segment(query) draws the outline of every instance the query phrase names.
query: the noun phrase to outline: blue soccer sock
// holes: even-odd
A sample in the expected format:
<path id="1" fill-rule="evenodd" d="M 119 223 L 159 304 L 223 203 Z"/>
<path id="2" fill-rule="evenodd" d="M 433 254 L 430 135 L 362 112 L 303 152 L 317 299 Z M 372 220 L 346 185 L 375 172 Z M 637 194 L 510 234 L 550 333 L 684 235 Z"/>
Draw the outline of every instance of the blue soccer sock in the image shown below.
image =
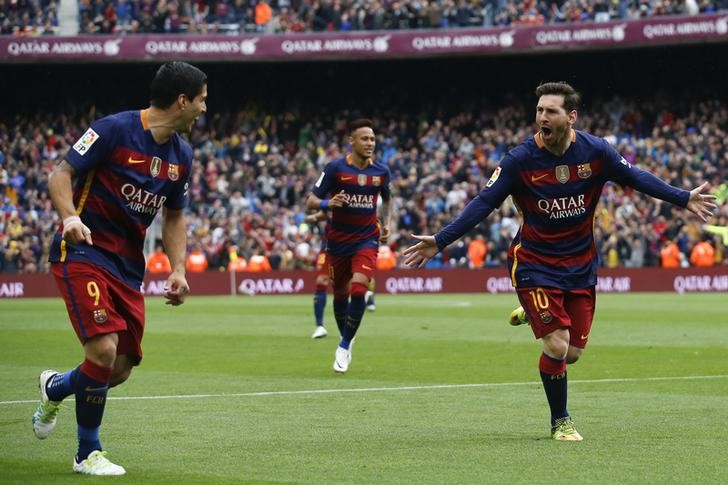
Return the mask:
<path id="1" fill-rule="evenodd" d="M 46 389 L 47 395 L 50 401 L 59 402 L 75 392 L 75 385 L 80 366 L 63 374 L 59 373 L 55 375 L 52 379 L 47 382 Z"/>
<path id="2" fill-rule="evenodd" d="M 564 359 L 557 359 L 543 353 L 540 359 L 539 366 L 541 378 L 551 413 L 551 425 L 553 426 L 556 420 L 562 418 L 569 416 L 567 409 L 567 380 L 566 363 Z"/>
<path id="3" fill-rule="evenodd" d="M 344 328 L 342 332 L 341 347 L 348 349 L 352 340 L 356 334 L 361 322 L 365 308 L 365 300 L 366 286 L 360 283 L 352 283 L 351 292 L 351 298 Z"/>
<path id="4" fill-rule="evenodd" d="M 348 294 L 335 294 L 333 303 L 333 307 L 334 315 L 337 325 L 340 334 L 343 334 L 344 329 L 346 322 L 346 318 L 348 310 L 349 303 L 349 299 Z"/>
<path id="5" fill-rule="evenodd" d="M 81 462 L 93 451 L 102 449 L 99 437 L 99 431 L 102 420 L 112 369 L 98 365 L 87 359 L 81 365 L 77 374 L 75 389 L 77 429 L 79 443 L 77 457 L 77 462 Z"/>
<path id="6" fill-rule="evenodd" d="M 324 316 L 324 312 L 327 300 L 327 296 L 326 289 L 319 289 L 318 286 L 314 294 L 314 312 L 316 324 L 318 326 L 323 326 L 324 322 L 323 320 Z"/>

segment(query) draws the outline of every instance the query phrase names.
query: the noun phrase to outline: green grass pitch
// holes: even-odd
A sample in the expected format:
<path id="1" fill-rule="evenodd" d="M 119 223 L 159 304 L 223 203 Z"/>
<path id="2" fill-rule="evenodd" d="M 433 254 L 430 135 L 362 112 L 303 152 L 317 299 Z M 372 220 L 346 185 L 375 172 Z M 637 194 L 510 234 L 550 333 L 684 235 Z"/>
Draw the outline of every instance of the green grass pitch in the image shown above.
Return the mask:
<path id="1" fill-rule="evenodd" d="M 101 436 L 110 458 L 128 469 L 125 477 L 97 480 L 75 476 L 70 469 L 75 446 L 74 405 L 70 399 L 64 404 L 55 433 L 43 442 L 33 437 L 30 418 L 35 407 L 37 374 L 45 368 L 68 370 L 83 357 L 60 299 L 0 300 L 0 484 L 121 482 L 137 484 L 292 483 L 422 484 L 533 483 L 728 483 L 728 297 L 724 294 L 600 294 L 590 344 L 580 362 L 569 367 L 570 392 L 569 409 L 585 442 L 554 442 L 548 438 L 548 409 L 536 369 L 540 347 L 528 328 L 510 328 L 505 319 L 516 303 L 514 295 L 377 296 L 377 311 L 365 315 L 347 375 L 336 375 L 331 367 L 337 341 L 330 300 L 326 315 L 329 337 L 313 341 L 312 297 L 191 297 L 183 307 L 173 308 L 148 298 L 144 361 L 128 382 L 110 393 Z"/>

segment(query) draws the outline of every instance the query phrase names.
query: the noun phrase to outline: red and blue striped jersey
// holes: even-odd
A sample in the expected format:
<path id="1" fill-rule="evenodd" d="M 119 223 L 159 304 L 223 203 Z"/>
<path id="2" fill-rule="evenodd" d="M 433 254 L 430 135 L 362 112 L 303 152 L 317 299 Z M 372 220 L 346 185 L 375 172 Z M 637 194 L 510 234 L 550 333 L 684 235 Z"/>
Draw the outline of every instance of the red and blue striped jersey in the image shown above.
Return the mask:
<path id="1" fill-rule="evenodd" d="M 176 133 L 165 143 L 160 145 L 155 141 L 148 127 L 146 110 L 121 112 L 95 121 L 64 158 L 76 171 L 73 200 L 82 222 L 92 230 L 93 246 L 83 243 L 72 245 L 61 239 L 62 228 L 57 232 L 51 247 L 49 261 L 54 262 L 81 261 L 101 266 L 131 287 L 139 290 L 145 270 L 143 247 L 146 230 L 162 207 L 180 211 L 186 206 L 188 197 L 187 191 L 192 161 L 192 148 Z"/>
<path id="2" fill-rule="evenodd" d="M 327 165 L 315 185 L 312 192 L 320 199 L 325 199 L 344 191 L 348 201 L 344 207 L 331 209 L 332 214 L 327 225 L 327 252 L 337 256 L 349 256 L 366 247 L 378 248 L 380 231 L 377 221 L 377 207 L 379 196 L 387 202 L 390 198 L 390 171 L 385 165 L 373 162 L 363 169 L 359 169 L 348 161 L 349 156 L 332 162 Z"/>
<path id="3" fill-rule="evenodd" d="M 689 192 L 669 185 L 650 173 L 631 165 L 603 139 L 583 132 L 572 131 L 572 144 L 562 156 L 554 155 L 546 149 L 538 133 L 512 150 L 503 158 L 486 185 L 455 220 L 434 236 L 440 250 L 458 239 L 486 217 L 510 194 L 521 216 L 522 224 L 509 249 L 508 265 L 513 285 L 517 287 L 551 287 L 565 289 L 587 288 L 596 284 L 598 260 L 593 231 L 594 215 L 604 184 L 609 181 L 632 187 L 644 193 L 685 208 L 689 198 Z"/>

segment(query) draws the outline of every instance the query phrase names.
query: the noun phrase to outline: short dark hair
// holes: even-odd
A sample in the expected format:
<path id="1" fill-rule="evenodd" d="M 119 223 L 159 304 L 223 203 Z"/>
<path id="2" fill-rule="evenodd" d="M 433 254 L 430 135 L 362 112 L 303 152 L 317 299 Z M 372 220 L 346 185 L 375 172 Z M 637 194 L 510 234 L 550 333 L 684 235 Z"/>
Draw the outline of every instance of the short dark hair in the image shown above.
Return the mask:
<path id="1" fill-rule="evenodd" d="M 177 98 L 180 94 L 184 94 L 190 99 L 194 99 L 201 92 L 203 87 L 207 82 L 207 75 L 202 71 L 196 67 L 184 62 L 176 61 L 163 64 L 158 70 L 151 84 L 150 94 L 151 98 L 150 102 L 152 106 L 163 109 L 169 107 Z"/>
<path id="2" fill-rule="evenodd" d="M 374 128 L 374 123 L 369 119 L 361 118 L 353 120 L 349 124 L 349 133 L 351 134 L 358 129 L 363 127 L 367 127 L 373 130 Z"/>
<path id="3" fill-rule="evenodd" d="M 559 82 L 549 82 L 540 84 L 536 89 L 535 93 L 538 98 L 545 95 L 558 95 L 563 96 L 564 100 L 563 104 L 564 108 L 568 112 L 578 110 L 581 100 L 580 94 L 569 84 L 563 81 Z"/>

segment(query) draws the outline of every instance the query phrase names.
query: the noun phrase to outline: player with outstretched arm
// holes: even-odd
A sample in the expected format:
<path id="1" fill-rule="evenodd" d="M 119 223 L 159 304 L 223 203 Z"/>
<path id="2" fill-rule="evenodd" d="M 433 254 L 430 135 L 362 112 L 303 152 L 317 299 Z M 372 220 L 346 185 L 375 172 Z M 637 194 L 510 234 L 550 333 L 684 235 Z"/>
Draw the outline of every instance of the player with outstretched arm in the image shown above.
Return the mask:
<path id="1" fill-rule="evenodd" d="M 577 361 L 587 344 L 595 309 L 598 259 L 593 232 L 594 215 L 604 184 L 610 180 L 687 209 L 706 221 L 715 207 L 714 196 L 705 194 L 707 183 L 689 191 L 670 186 L 650 173 L 631 165 L 603 139 L 574 129 L 580 96 L 568 83 L 550 82 L 538 86 L 536 113 L 537 133 L 506 154 L 484 187 L 453 222 L 434 235 L 413 235 L 418 242 L 405 250 L 405 264 L 420 268 L 431 258 L 465 234 L 486 217 L 510 195 L 520 212 L 522 224 L 508 251 L 508 269 L 522 307 L 513 311 L 511 324 L 529 323 L 536 338 L 542 339 L 543 351 L 539 360 L 539 370 L 551 413 L 551 437 L 557 440 L 582 441 L 567 410 L 567 365 Z"/>

